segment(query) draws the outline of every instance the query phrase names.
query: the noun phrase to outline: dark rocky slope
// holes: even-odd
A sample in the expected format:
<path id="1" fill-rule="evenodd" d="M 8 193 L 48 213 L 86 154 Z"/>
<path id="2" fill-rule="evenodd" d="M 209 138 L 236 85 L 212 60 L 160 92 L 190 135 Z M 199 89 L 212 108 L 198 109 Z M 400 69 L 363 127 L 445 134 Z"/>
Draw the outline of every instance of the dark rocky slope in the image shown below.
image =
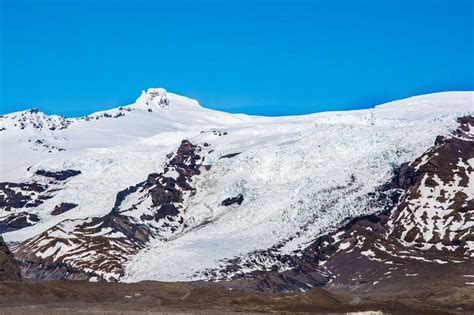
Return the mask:
<path id="1" fill-rule="evenodd" d="M 38 215 L 34 213 L 35 208 L 41 205 L 47 200 L 52 199 L 67 183 L 70 178 L 81 174 L 81 171 L 71 170 L 67 170 L 55 172 L 41 170 L 37 170 L 30 181 L 21 183 L 3 182 L 0 183 L 0 233 L 8 232 L 20 229 L 34 225 L 40 221 Z M 57 210 L 58 214 L 61 210 Z"/>
<path id="2" fill-rule="evenodd" d="M 20 271 L 15 262 L 13 255 L 8 248 L 3 240 L 0 235 L 0 281 L 17 281 L 21 280 Z"/>

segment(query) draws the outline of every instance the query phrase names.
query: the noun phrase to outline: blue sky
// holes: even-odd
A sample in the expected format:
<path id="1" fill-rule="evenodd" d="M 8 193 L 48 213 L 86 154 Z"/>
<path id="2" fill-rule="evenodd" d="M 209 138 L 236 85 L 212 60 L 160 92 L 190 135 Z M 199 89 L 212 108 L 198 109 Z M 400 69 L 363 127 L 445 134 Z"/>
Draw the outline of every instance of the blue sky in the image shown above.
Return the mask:
<path id="1" fill-rule="evenodd" d="M 45 1 L 1 0 L 1 34 L 0 113 L 37 107 L 46 112 L 76 116 L 133 102 L 143 88 L 163 87 L 173 92 L 198 99 L 203 106 L 231 112 L 272 115 L 302 114 L 321 111 L 366 108 L 388 101 L 414 95 L 447 90 L 474 90 L 474 9 L 472 0 L 405 0 L 249 1 L 183 1 L 143 1 L 83 0 Z"/>

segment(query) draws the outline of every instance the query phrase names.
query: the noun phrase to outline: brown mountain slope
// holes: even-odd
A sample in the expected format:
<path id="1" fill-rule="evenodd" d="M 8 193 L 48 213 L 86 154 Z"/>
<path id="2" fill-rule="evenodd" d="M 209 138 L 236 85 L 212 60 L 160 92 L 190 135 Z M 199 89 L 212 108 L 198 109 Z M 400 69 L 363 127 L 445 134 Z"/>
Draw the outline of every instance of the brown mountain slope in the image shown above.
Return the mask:
<path id="1" fill-rule="evenodd" d="M 21 280 L 20 273 L 19 269 L 18 269 L 14 259 L 13 255 L 8 248 L 0 235 L 0 281 L 17 281 Z"/>

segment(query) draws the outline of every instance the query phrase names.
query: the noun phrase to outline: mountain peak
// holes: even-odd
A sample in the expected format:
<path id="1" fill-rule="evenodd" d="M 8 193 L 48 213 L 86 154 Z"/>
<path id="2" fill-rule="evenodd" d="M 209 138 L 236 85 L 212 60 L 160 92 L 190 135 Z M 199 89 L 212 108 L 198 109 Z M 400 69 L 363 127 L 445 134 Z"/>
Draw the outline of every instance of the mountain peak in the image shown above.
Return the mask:
<path id="1" fill-rule="evenodd" d="M 168 98 L 168 92 L 163 88 L 149 88 L 146 92 L 142 90 L 141 96 L 137 98 L 136 103 L 139 107 L 144 107 L 144 108 L 152 110 L 156 108 L 161 109 L 168 109 L 170 102 Z"/>

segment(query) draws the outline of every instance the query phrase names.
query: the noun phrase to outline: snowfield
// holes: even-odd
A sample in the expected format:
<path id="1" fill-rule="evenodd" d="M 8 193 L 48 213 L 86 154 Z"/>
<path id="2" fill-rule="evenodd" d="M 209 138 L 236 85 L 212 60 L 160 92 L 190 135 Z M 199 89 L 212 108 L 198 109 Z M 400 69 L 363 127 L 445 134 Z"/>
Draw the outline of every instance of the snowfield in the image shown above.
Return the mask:
<path id="1" fill-rule="evenodd" d="M 162 172 L 169 153 L 174 153 L 184 138 L 197 145 L 210 144 L 204 155 L 204 164 L 211 168 L 192 179 L 197 193 L 189 197 L 184 214 L 185 229 L 164 238 L 153 238 L 148 246 L 128 261 L 121 281 L 132 282 L 145 280 L 184 281 L 206 278 L 205 271 L 225 266 L 227 260 L 246 256 L 255 251 L 267 249 L 278 244 L 280 253 L 291 253 L 302 249 L 318 236 L 334 230 L 350 218 L 381 211 L 369 202 L 368 194 L 391 178 L 394 167 L 414 159 L 432 146 L 437 135 L 448 134 L 456 125 L 456 117 L 474 113 L 474 92 L 445 92 L 414 97 L 377 106 L 372 109 L 288 117 L 261 117 L 229 114 L 203 108 L 196 101 L 158 89 L 149 89 L 140 96 L 134 104 L 77 118 L 65 118 L 27 111 L 5 115 L 0 119 L 0 169 L 0 182 L 20 182 L 30 180 L 37 170 L 59 171 L 68 169 L 79 170 L 81 174 L 70 179 L 54 197 L 31 210 L 41 219 L 37 224 L 4 234 L 5 241 L 15 244 L 36 236 L 64 220 L 98 217 L 108 214 L 114 206 L 117 192 L 147 179 L 148 174 Z M 52 209 L 61 202 L 74 202 L 78 207 L 56 216 L 51 215 Z M 242 195 L 243 203 L 226 206 L 221 202 Z M 7 213 L 1 209 L 0 217 Z M 52 252 L 42 254 L 47 258 Z"/>

